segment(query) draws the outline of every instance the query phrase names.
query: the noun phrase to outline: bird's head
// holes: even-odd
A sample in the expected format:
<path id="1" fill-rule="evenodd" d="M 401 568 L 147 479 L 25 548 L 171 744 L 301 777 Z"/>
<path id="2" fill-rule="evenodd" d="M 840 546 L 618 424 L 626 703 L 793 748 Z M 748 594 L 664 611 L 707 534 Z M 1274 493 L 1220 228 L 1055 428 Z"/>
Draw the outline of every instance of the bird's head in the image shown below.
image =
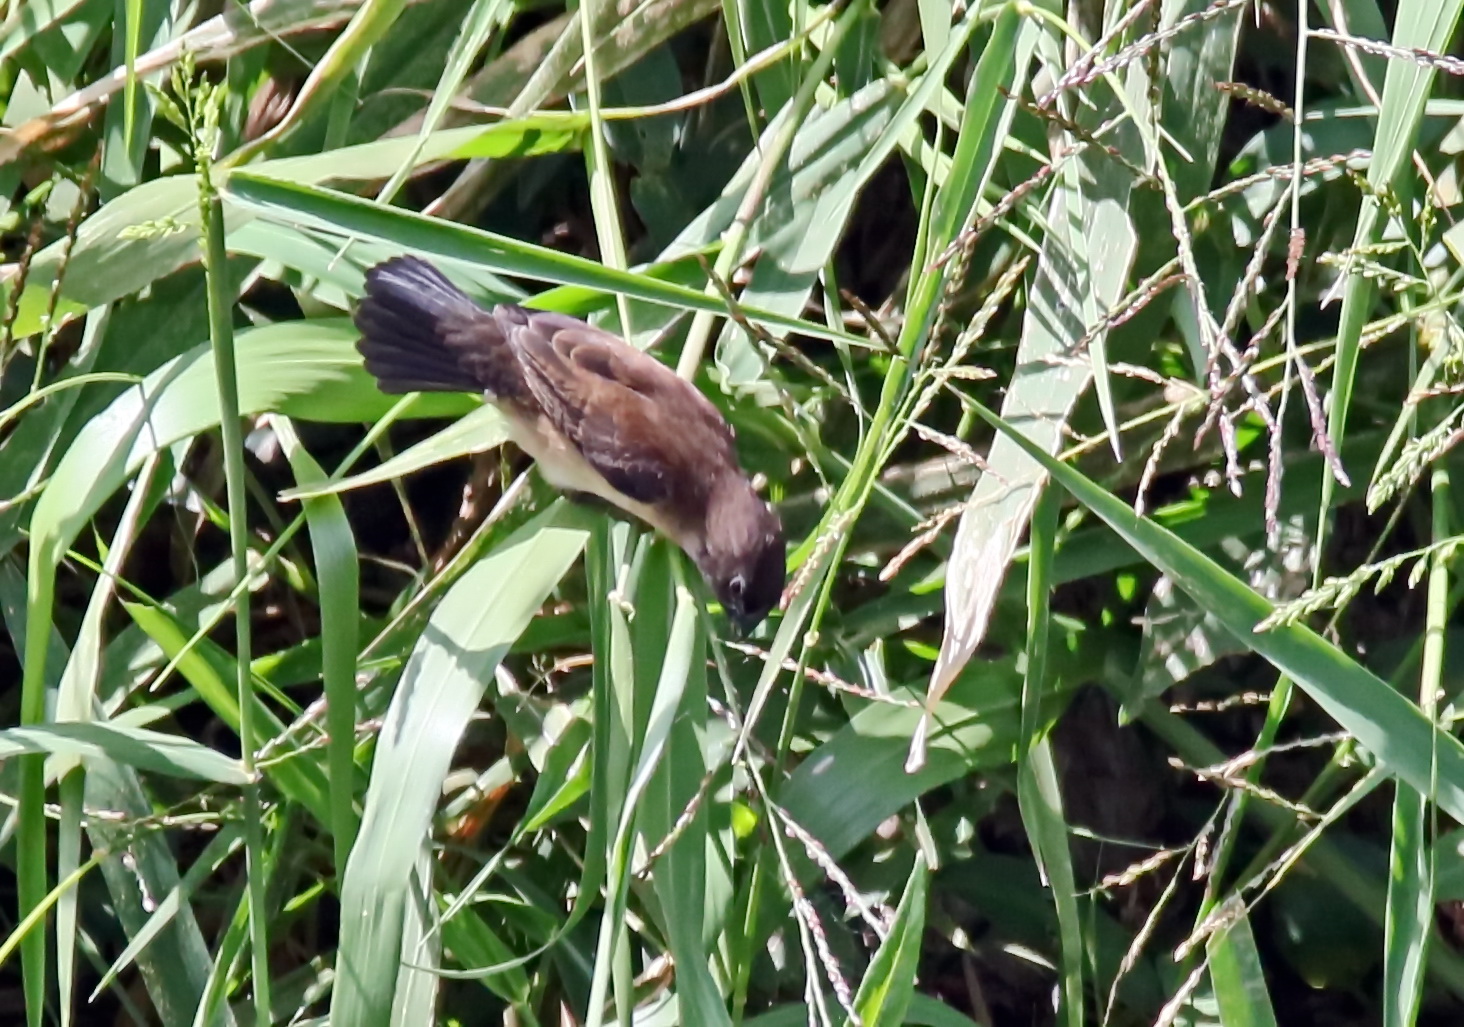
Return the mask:
<path id="1" fill-rule="evenodd" d="M 786 547 L 781 525 L 772 507 L 758 495 L 744 478 L 725 482 L 713 491 L 701 551 L 694 556 L 699 568 L 725 610 L 732 625 L 740 636 L 752 631 L 780 601 L 784 589 L 786 570 Z"/>

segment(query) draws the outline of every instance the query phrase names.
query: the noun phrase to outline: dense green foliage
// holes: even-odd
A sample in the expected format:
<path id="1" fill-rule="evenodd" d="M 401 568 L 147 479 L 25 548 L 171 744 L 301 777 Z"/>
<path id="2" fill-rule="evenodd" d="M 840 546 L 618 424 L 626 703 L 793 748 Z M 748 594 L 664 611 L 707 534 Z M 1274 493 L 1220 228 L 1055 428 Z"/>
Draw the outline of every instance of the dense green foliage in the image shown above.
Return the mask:
<path id="1" fill-rule="evenodd" d="M 11 0 L 0 28 L 5 319 L 0 351 L 0 784 L 5 800 L 0 1003 L 14 1022 L 456 1024 L 1215 1024 L 1455 1022 L 1464 992 L 1464 747 L 1453 734 L 1459 508 L 1449 479 L 1461 425 L 1461 62 L 1449 58 L 1464 0 L 1069 0 L 420 0 Z M 723 408 L 790 533 L 786 605 L 739 643 L 686 559 L 648 531 L 557 499 L 472 396 L 383 397 L 361 366 L 348 313 L 370 265 L 403 251 L 429 257 L 478 298 L 576 313 L 652 349 Z"/>

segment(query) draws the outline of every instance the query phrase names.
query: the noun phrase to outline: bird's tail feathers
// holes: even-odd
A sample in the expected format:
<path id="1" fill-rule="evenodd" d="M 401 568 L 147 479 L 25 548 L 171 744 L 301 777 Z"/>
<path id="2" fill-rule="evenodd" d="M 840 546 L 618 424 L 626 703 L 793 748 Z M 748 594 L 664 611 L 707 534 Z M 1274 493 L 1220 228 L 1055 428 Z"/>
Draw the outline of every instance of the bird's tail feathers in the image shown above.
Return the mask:
<path id="1" fill-rule="evenodd" d="M 414 257 L 398 257 L 375 266 L 367 272 L 365 296 L 355 312 L 354 321 L 362 336 L 358 344 L 368 370 L 377 380 L 382 391 L 392 394 L 426 391 L 480 391 L 483 386 L 473 368 L 466 365 L 447 343 L 448 332 L 489 316 L 433 265 Z"/>

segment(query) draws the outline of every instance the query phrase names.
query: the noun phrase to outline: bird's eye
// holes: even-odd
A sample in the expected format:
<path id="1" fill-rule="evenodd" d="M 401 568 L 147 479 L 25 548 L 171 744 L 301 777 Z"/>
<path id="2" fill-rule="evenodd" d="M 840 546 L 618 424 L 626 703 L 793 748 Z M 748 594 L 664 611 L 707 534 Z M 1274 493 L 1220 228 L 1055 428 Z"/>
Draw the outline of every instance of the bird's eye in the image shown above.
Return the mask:
<path id="1" fill-rule="evenodd" d="M 730 594 L 734 599 L 740 601 L 745 593 L 746 584 L 745 578 L 740 574 L 733 577 L 730 581 L 728 586 Z"/>

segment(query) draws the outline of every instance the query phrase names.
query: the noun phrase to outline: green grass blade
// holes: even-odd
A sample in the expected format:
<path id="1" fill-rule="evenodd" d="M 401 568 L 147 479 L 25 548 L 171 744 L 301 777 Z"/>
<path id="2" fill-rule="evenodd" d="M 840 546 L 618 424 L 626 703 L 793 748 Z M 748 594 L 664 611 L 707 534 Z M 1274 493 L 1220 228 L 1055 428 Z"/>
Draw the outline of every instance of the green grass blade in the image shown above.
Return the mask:
<path id="1" fill-rule="evenodd" d="M 231 199 L 259 216 L 341 237 L 348 235 L 385 242 L 436 259 L 462 263 L 494 272 L 568 285 L 576 285 L 687 310 L 726 313 L 720 295 L 710 296 L 696 290 L 632 272 L 610 269 L 598 263 L 500 235 L 388 208 L 341 194 L 237 171 L 229 177 L 227 189 Z M 867 340 L 807 321 L 750 308 L 743 312 L 755 322 L 866 347 Z"/>
<path id="2" fill-rule="evenodd" d="M 1386 1027 L 1411 1027 L 1418 1018 L 1424 991 L 1424 976 L 1435 923 L 1436 883 L 1431 835 L 1437 831 L 1431 811 L 1433 791 L 1418 790 L 1399 784 L 1395 795 L 1384 950 L 1383 1021 Z M 1430 562 L 1427 592 L 1428 598 L 1419 694 L 1419 707 L 1430 720 L 1438 720 L 1438 697 L 1442 694 L 1447 632 L 1451 615 L 1449 557 L 1438 550 Z M 1434 542 L 1446 542 L 1452 537 L 1454 522 L 1450 473 L 1440 466 L 1433 472 L 1430 491 Z"/>
<path id="3" fill-rule="evenodd" d="M 179 671 L 224 726 L 237 734 L 240 719 L 237 704 L 237 694 L 230 685 L 237 675 L 234 659 L 215 642 L 187 629 L 168 610 L 124 601 L 122 607 L 176 665 Z M 323 824 L 330 824 L 328 779 L 323 758 L 308 747 L 298 745 L 287 751 L 290 758 L 273 759 L 264 766 L 265 776 L 284 794 L 307 809 Z M 253 698 L 256 719 L 264 726 L 260 733 L 271 740 L 284 733 L 284 726 L 257 694 Z"/>
<path id="4" fill-rule="evenodd" d="M 967 90 L 962 126 L 949 177 L 936 195 L 924 252 L 916 257 L 925 265 L 937 260 L 975 218 L 977 202 L 993 174 L 1000 147 L 1015 111 L 1008 97 L 1019 90 L 1042 31 L 1034 17 L 1021 17 L 1014 6 L 1008 6 L 998 17 Z M 971 654 L 985 628 L 988 601 L 982 598 L 997 585 L 987 579 L 1003 571 L 1015 544 L 1014 522 L 1025 523 L 1032 494 L 1017 488 L 999 505 L 985 502 L 979 486 L 968 512 L 960 521 L 947 587 L 947 622 L 939 659 L 932 673 L 928 702 L 937 703 Z M 911 282 L 910 309 L 898 343 L 911 367 L 896 385 L 902 400 L 916 361 L 936 320 L 939 298 L 950 271 L 947 260 L 938 272 L 922 274 Z M 1038 312 L 1042 278 L 1034 290 L 1031 334 L 1040 350 L 1050 352 L 1052 340 L 1045 334 L 1065 321 Z M 1047 384 L 1041 394 L 1046 402 L 1063 403 L 1066 374 Z M 908 768 L 915 769 L 923 758 L 923 732 L 914 736 Z M 1032 366 L 1027 333 L 1018 353 L 1018 367 Z M 990 459 L 1004 477 L 1015 470 L 995 452 Z M 1050 237 L 1047 246 L 1055 251 L 1067 245 L 1066 236 Z M 1038 392 L 1035 384 L 1013 383 L 1016 393 Z M 972 551 L 972 538 L 991 538 L 980 553 Z M 888 381 L 882 407 L 892 398 Z M 1049 221 L 1061 228 L 1060 216 Z"/>
<path id="5" fill-rule="evenodd" d="M 477 0 L 463 22 L 461 30 L 444 62 L 442 74 L 434 90 L 410 155 L 402 161 L 378 196 L 378 202 L 390 203 L 410 172 L 419 162 L 423 148 L 449 109 L 453 98 L 457 96 L 472 63 L 494 30 L 507 20 L 513 8 L 507 0 Z"/>
<path id="6" fill-rule="evenodd" d="M 217 872 L 220 866 L 242 847 L 242 832 L 237 825 L 227 825 L 210 839 L 203 851 L 196 857 L 183 878 L 170 888 L 147 917 L 145 923 L 131 935 L 128 943 L 102 975 L 90 997 L 94 1001 L 99 993 L 110 985 L 117 975 L 140 959 L 144 953 L 179 917 L 180 911 L 187 909 L 186 903 L 208 877 Z"/>
<path id="7" fill-rule="evenodd" d="M 340 493 L 393 480 L 442 462 L 498 447 L 508 439 L 508 426 L 502 415 L 495 407 L 485 404 L 467 414 L 445 429 L 393 456 L 367 471 L 334 481 L 323 480 L 307 485 L 302 484 L 279 494 L 282 501 L 308 500 Z M 401 413 L 403 417 L 411 417 L 414 405 Z"/>
<path id="8" fill-rule="evenodd" d="M 1464 817 L 1464 744 L 1429 721 L 1419 710 L 1380 679 L 1306 626 L 1284 625 L 1260 633 L 1255 627 L 1272 612 L 1272 605 L 1209 558 L 1147 519 L 1067 465 L 1058 462 L 984 407 L 974 407 L 979 415 L 1037 459 L 1058 482 L 1111 527 L 1152 564 L 1164 572 L 1249 648 L 1289 676 L 1400 780 L 1426 793 L 1434 786 L 1435 768 L 1431 754 L 1437 753 L 1437 802 L 1451 816 Z"/>
<path id="9" fill-rule="evenodd" d="M 387 32 L 406 6 L 406 0 L 365 0 L 356 11 L 349 24 L 332 42 L 325 56 L 314 66 L 287 113 L 269 132 L 229 156 L 227 164 L 242 164 L 275 145 L 323 105 L 331 102 L 337 90 L 357 69 L 370 49 Z"/>
<path id="10" fill-rule="evenodd" d="M 0 759 L 8 759 L 25 754 L 44 753 L 83 759 L 103 757 L 144 770 L 241 786 L 249 780 L 238 761 L 183 737 L 119 724 L 71 722 L 0 730 Z"/>
<path id="11" fill-rule="evenodd" d="M 930 874 L 923 852 L 917 851 L 913 868 L 895 912 L 888 935 L 883 939 L 861 982 L 854 1000 L 854 1007 L 862 1024 L 868 1027 L 900 1027 L 907 1022 L 907 1012 L 913 996 L 922 947 Z M 846 1021 L 846 1027 L 853 1027 L 853 1019 Z"/>
<path id="12" fill-rule="evenodd" d="M 355 735 L 357 719 L 356 665 L 360 616 L 360 587 L 358 557 L 354 536 L 340 499 L 333 495 L 304 500 L 319 586 L 320 631 L 328 740 L 332 840 L 338 877 L 342 877 L 360 824 L 355 809 Z M 304 487 L 324 481 L 326 474 L 302 445 L 288 418 L 276 417 L 271 422 L 298 480 Z"/>
<path id="13" fill-rule="evenodd" d="M 675 839 L 654 864 L 652 881 L 660 902 L 667 944 L 678 969 L 676 994 L 683 1019 L 712 1026 L 730 1024 L 725 1001 L 709 968 L 715 946 L 707 944 L 707 891 L 715 891 L 720 876 L 708 860 L 710 819 L 703 803 L 689 820 L 685 818 L 708 770 L 702 742 L 707 683 L 704 654 L 706 643 L 695 600 L 683 585 L 674 590 L 675 605 L 665 646 L 666 659 L 658 684 L 668 688 L 665 698 L 656 700 L 664 709 L 674 698 L 678 710 L 663 743 L 664 757 L 654 767 L 636 823 L 643 842 L 652 852 L 674 834 Z M 670 571 L 672 562 L 680 564 L 682 558 L 661 544 L 664 555 L 656 566 Z M 679 573 L 667 577 L 667 588 L 685 576 Z"/>
<path id="14" fill-rule="evenodd" d="M 1384 226 L 1381 193 L 1401 194 L 1407 191 L 1404 179 L 1436 71 L 1428 63 L 1399 59 L 1388 61 L 1368 175 L 1369 190 L 1364 193 L 1352 241 L 1354 250 L 1370 246 L 1380 239 Z M 1342 454 L 1363 328 L 1370 318 L 1378 289 L 1372 276 L 1356 271 L 1345 277 L 1328 416 L 1328 430 L 1338 454 Z M 1443 52 L 1453 37 L 1464 7 L 1464 0 L 1400 0 L 1394 22 L 1393 43 L 1401 48 Z M 1321 506 L 1323 518 L 1317 546 L 1322 547 L 1336 483 L 1330 475 L 1322 481 Z"/>
<path id="15" fill-rule="evenodd" d="M 1219 912 L 1229 923 L 1211 936 L 1206 945 L 1210 966 L 1210 973 L 1222 1027 L 1276 1027 L 1277 1022 L 1270 1000 L 1264 970 L 1245 906 L 1238 898 Z"/>
<path id="16" fill-rule="evenodd" d="M 398 684 L 378 740 L 359 834 L 342 886 L 342 937 L 332 1001 L 332 1020 L 365 1026 L 390 1023 L 399 964 L 404 957 L 403 933 L 412 877 L 455 746 L 501 659 L 583 548 L 587 535 L 561 502 L 523 527 L 469 571 L 451 589 L 431 617 Z"/>
<path id="17" fill-rule="evenodd" d="M 1083 970 L 1085 958 L 1068 830 L 1044 708 L 1048 687 L 1048 659 L 1051 619 L 1051 566 L 1057 528 L 1058 501 L 1053 488 L 1042 492 L 1032 521 L 1028 589 L 1028 641 L 1022 699 L 1022 741 L 1017 765 L 1019 807 L 1031 844 L 1056 909 L 1060 932 L 1062 993 L 1061 1012 L 1072 1027 L 1082 1027 L 1084 1005 Z"/>

